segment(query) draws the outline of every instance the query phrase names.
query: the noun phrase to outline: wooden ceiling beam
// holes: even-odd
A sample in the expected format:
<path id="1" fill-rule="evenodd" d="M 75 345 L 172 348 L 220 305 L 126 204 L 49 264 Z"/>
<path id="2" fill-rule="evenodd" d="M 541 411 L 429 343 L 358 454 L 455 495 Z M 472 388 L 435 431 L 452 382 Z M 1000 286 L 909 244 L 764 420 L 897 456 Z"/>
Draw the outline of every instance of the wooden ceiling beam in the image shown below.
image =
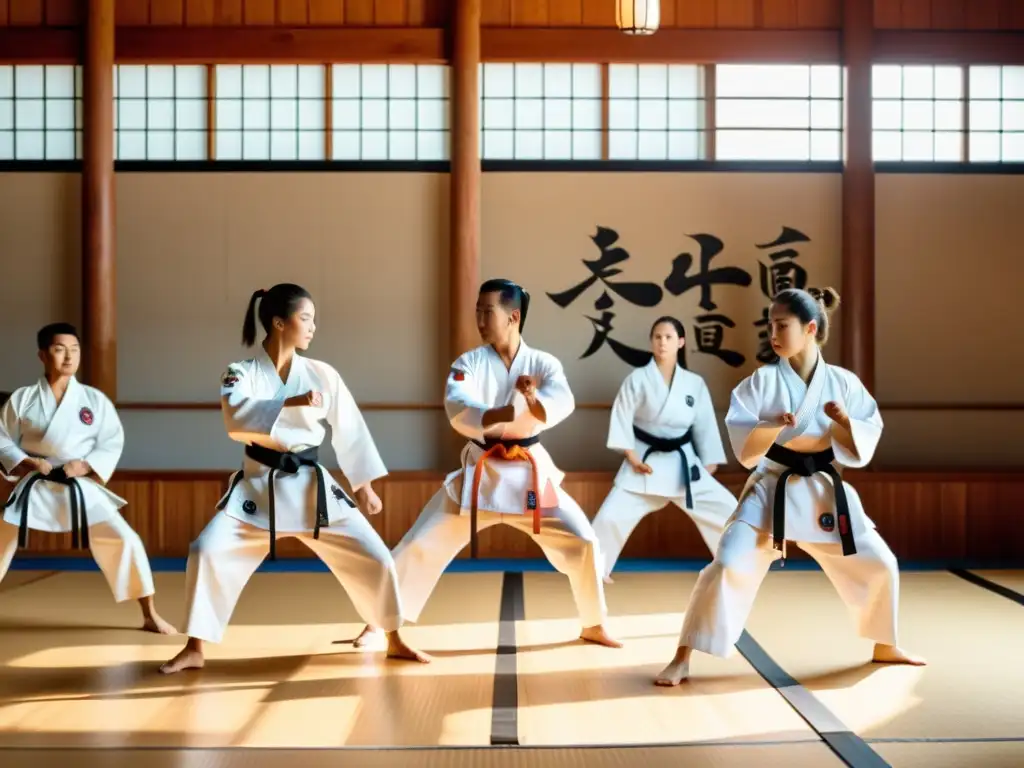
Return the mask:
<path id="1" fill-rule="evenodd" d="M 115 58 L 118 63 L 308 63 L 341 62 L 448 63 L 450 59 L 450 34 L 443 28 L 306 28 L 242 27 L 238 28 L 124 27 L 117 30 Z M 612 29 L 521 29 L 485 28 L 481 31 L 481 60 L 486 61 L 733 63 L 839 63 L 841 32 L 833 30 L 793 30 L 665 29 L 650 37 L 630 37 Z M 873 30 L 874 62 L 973 64 L 1024 64 L 1024 32 L 921 32 L 898 30 Z M 0 63 L 73 63 L 82 59 L 82 37 L 79 30 L 41 27 L 0 27 Z"/>

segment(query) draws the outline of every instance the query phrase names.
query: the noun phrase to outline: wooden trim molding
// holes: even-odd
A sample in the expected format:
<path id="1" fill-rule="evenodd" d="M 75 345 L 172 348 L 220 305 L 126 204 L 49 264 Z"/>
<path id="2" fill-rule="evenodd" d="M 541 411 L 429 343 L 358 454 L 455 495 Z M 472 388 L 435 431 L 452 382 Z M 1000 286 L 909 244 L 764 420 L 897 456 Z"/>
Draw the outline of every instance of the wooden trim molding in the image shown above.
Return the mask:
<path id="1" fill-rule="evenodd" d="M 1024 470 L 991 470 L 851 471 L 844 476 L 856 489 L 872 519 L 900 561 L 1004 563 L 1024 557 L 1024 528 L 1014 523 L 1024 502 Z M 230 470 L 218 471 L 118 471 L 110 482 L 111 490 L 129 502 L 121 513 L 142 539 L 150 557 L 187 557 L 189 546 L 213 516 L 215 504 L 225 490 Z M 383 501 L 383 512 L 368 519 L 391 549 L 410 528 L 443 480 L 444 472 L 394 472 L 373 485 Z M 706 561 L 711 557 L 690 518 L 672 505 L 647 516 L 632 534 L 623 553 L 624 558 L 667 559 L 695 559 Z M 495 526 L 478 534 L 479 558 L 542 558 L 542 553 L 527 535 L 506 526 Z M 568 472 L 562 485 L 592 519 L 611 488 L 613 472 Z M 32 532 L 22 556 L 62 554 L 89 557 L 88 552 L 70 550 L 70 535 Z M 278 547 L 280 558 L 312 558 L 312 553 L 297 540 L 280 537 Z M 734 493 L 739 493 L 746 478 L 745 472 L 723 471 L 716 476 Z M 0 479 L 0 498 L 6 498 L 11 487 Z M 788 554 L 794 560 L 807 558 L 796 546 Z M 469 557 L 468 545 L 458 557 Z M 344 479 L 336 472 L 332 473 L 344 485 Z"/>

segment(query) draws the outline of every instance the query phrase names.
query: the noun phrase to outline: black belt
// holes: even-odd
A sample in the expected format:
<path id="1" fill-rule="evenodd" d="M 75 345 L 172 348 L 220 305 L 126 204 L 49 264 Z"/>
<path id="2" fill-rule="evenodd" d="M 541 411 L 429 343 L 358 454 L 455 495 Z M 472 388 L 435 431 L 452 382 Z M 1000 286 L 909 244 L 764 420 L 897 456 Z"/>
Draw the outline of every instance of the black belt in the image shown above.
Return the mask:
<path id="1" fill-rule="evenodd" d="M 787 467 L 779 476 L 775 492 L 773 512 L 773 548 L 782 550 L 785 537 L 786 483 L 790 476 L 795 474 L 803 477 L 809 477 L 819 472 L 827 474 L 832 480 L 834 486 L 836 513 L 834 521 L 830 513 L 823 513 L 819 518 L 819 524 L 825 531 L 832 531 L 838 523 L 844 557 L 857 553 L 855 545 L 848 503 L 842 479 L 832 463 L 835 457 L 832 448 L 813 453 L 804 453 L 795 451 L 773 443 L 766 455 L 767 459 Z"/>
<path id="2" fill-rule="evenodd" d="M 519 447 L 527 448 L 540 442 L 540 435 L 535 435 L 530 437 L 505 439 L 493 438 L 486 438 L 482 441 L 474 440 L 471 441 L 486 452 L 495 446 L 501 444 L 506 448 Z M 478 556 L 478 537 L 477 526 L 478 511 L 475 496 L 471 508 L 471 558 L 475 560 Z M 536 496 L 540 489 L 534 489 L 534 493 L 529 494 L 527 506 L 530 511 L 534 510 L 539 502 Z M 465 476 L 462 483 L 466 482 Z"/>
<path id="3" fill-rule="evenodd" d="M 30 491 L 35 484 L 40 481 L 52 482 L 66 486 L 70 492 L 70 507 L 73 548 L 89 549 L 89 527 L 84 493 L 77 478 L 68 478 L 63 467 L 55 467 L 48 475 L 34 474 L 25 482 L 20 492 L 20 498 L 16 501 L 20 515 L 18 538 L 18 548 L 25 548 L 28 543 L 28 507 Z"/>
<path id="4" fill-rule="evenodd" d="M 691 488 L 691 470 L 683 446 L 692 443 L 692 429 L 681 436 L 673 438 L 663 438 L 654 436 L 634 425 L 633 430 L 635 437 L 649 446 L 642 459 L 644 463 L 652 452 L 667 453 L 678 452 L 681 458 L 686 497 L 686 505 L 689 510 L 693 511 L 693 502 Z M 692 480 L 699 479 L 699 474 Z"/>
<path id="5" fill-rule="evenodd" d="M 276 560 L 276 511 L 274 479 L 276 472 L 297 473 L 302 466 L 314 467 L 317 479 L 317 498 L 316 517 L 313 536 L 318 540 L 320 527 L 329 525 L 325 479 L 323 471 L 318 462 L 318 448 L 314 447 L 300 452 L 281 452 L 255 445 L 247 445 L 244 454 L 251 459 L 271 469 L 268 480 L 269 508 L 270 560 Z M 221 510 L 225 508 L 235 487 L 244 476 L 244 469 L 236 474 L 223 500 L 217 507 Z M 342 496 L 349 506 L 355 508 L 355 503 L 342 492 Z"/>

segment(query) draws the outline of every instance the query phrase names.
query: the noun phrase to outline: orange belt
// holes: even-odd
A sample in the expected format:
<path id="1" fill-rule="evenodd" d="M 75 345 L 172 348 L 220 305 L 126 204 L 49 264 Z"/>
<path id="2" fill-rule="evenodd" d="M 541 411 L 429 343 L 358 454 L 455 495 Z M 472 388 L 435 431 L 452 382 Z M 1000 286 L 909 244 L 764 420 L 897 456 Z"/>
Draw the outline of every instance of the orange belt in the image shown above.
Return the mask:
<path id="1" fill-rule="evenodd" d="M 525 461 L 530 463 L 532 470 L 532 488 L 528 490 L 525 511 L 533 513 L 533 533 L 540 534 L 541 511 L 538 499 L 539 489 L 539 476 L 535 459 L 526 447 L 515 445 L 509 447 L 502 443 L 497 443 L 486 449 L 479 459 L 475 468 L 472 487 L 471 508 L 471 558 L 477 558 L 478 541 L 477 532 L 478 500 L 483 468 L 488 459 L 496 457 L 500 459 L 511 461 Z"/>

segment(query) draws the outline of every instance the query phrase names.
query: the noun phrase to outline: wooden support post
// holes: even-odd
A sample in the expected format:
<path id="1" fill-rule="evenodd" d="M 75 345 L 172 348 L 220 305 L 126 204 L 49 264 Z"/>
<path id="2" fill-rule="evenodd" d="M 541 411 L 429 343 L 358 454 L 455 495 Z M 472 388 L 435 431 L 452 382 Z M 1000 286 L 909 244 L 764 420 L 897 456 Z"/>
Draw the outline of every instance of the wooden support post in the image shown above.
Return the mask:
<path id="1" fill-rule="evenodd" d="M 479 140 L 479 74 L 481 39 L 481 0 L 460 0 L 453 4 L 452 81 L 452 113 L 450 195 L 450 233 L 449 358 L 453 361 L 458 355 L 480 344 L 475 322 L 475 307 L 480 278 L 480 194 L 481 166 Z"/>
<path id="2" fill-rule="evenodd" d="M 115 401 L 117 380 L 116 309 L 115 208 L 113 97 L 113 79 L 115 24 L 115 0 L 89 0 L 85 32 L 83 83 L 83 159 L 81 179 L 82 233 L 83 329 L 84 365 L 87 381 Z"/>
<path id="3" fill-rule="evenodd" d="M 857 374 L 868 389 L 873 392 L 875 381 L 875 179 L 872 152 L 872 97 L 871 92 L 874 0 L 845 0 L 842 36 L 842 60 L 846 70 L 845 109 L 846 113 L 845 150 L 842 185 L 842 348 L 843 365 Z"/>

